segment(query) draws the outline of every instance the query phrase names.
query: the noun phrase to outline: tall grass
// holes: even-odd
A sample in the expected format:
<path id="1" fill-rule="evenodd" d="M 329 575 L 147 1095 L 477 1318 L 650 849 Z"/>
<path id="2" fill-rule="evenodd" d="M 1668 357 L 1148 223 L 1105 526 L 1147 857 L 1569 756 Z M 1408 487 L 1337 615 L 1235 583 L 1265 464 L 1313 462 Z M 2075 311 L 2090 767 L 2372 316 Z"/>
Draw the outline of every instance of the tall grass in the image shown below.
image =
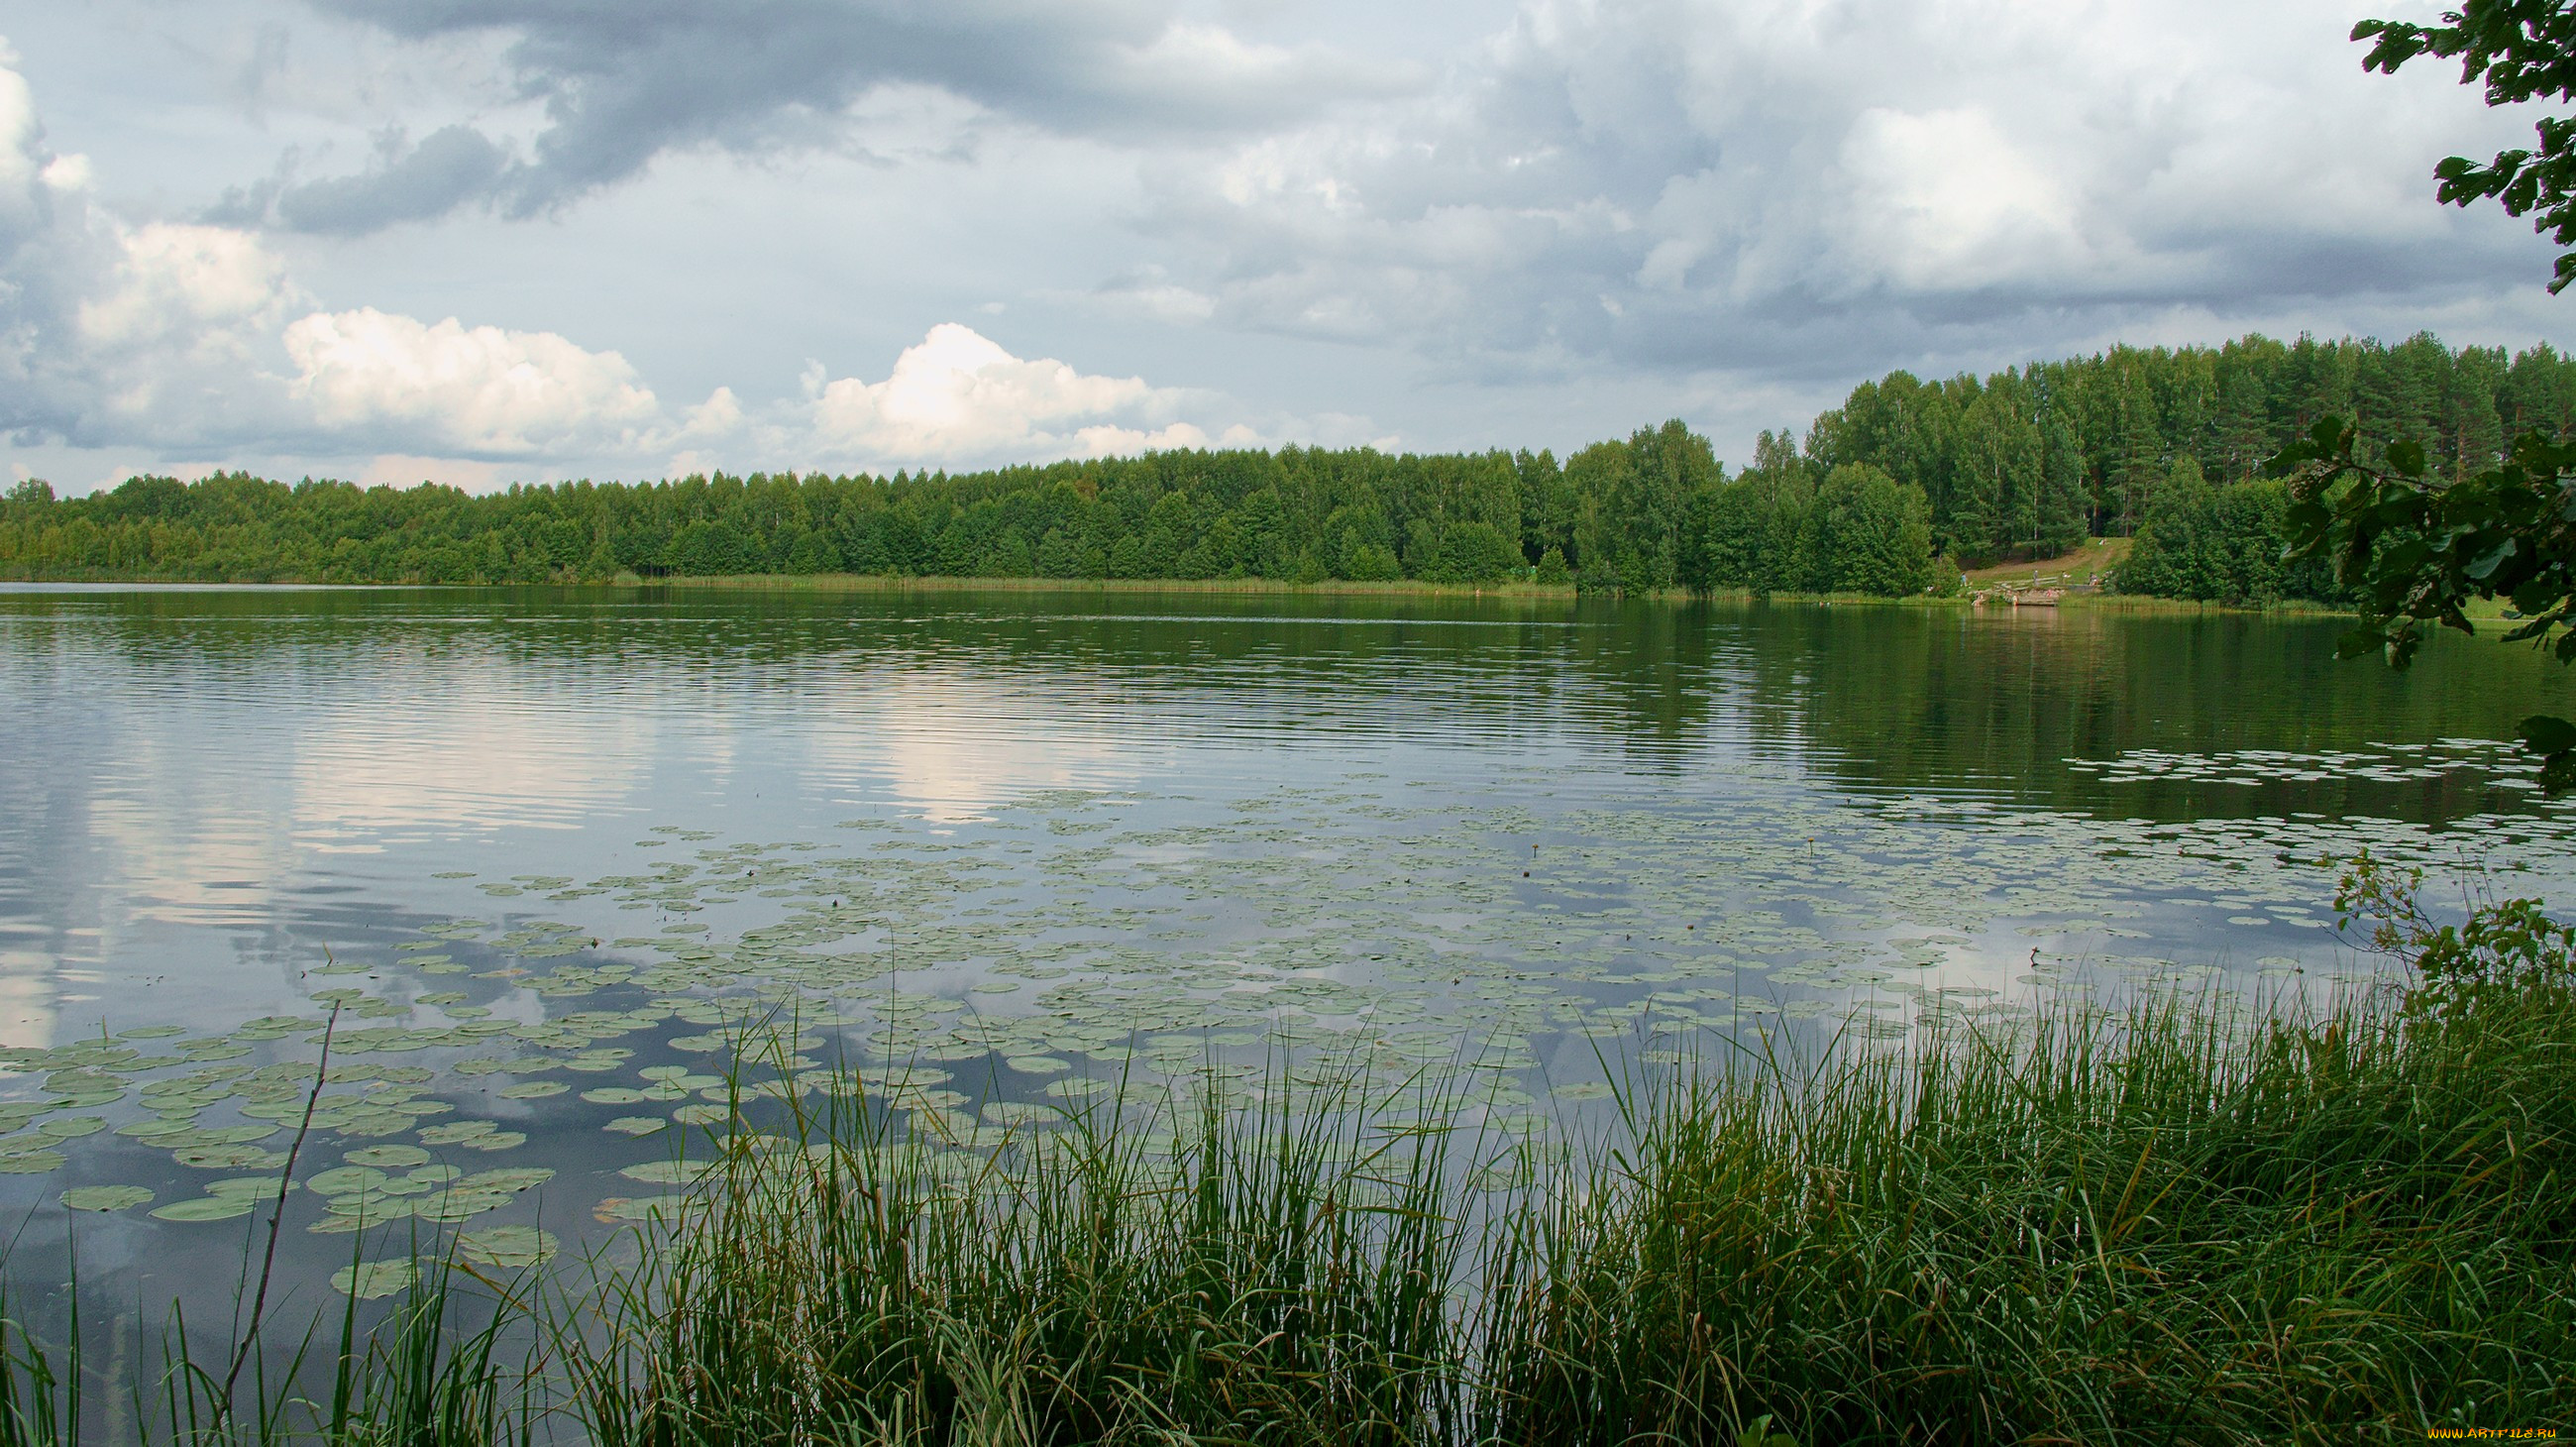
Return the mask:
<path id="1" fill-rule="evenodd" d="M 2066 1009 L 2009 1047 L 1963 1031 L 1914 1056 L 1842 1059 L 1815 1070 L 1679 1082 L 1646 1102 L 1632 1157 L 1595 1168 L 1590 1195 L 1518 1223 L 1488 1282 L 1509 1304 L 1483 1349 L 1496 1440 L 1725 1442 L 1765 1415 L 1809 1442 L 2229 1443 L 2421 1439 L 2428 1424 L 2576 1424 L 2576 1013 L 2538 1001 L 2466 1029 L 2406 1024 L 2393 1009 L 2354 1003 L 2307 1027 L 2235 1028 L 2243 1022 L 2168 1005 L 2118 1020 Z"/>
<path id="2" fill-rule="evenodd" d="M 892 1139 L 861 1096 L 831 1097 L 789 1137 L 729 1152 L 705 1214 L 688 1217 L 644 1276 L 619 1283 L 612 1316 L 640 1326 L 595 1356 L 582 1394 L 604 1444 L 1201 1441 L 1370 1443 L 1457 1439 L 1465 1433 L 1459 1346 L 1451 1316 L 1463 1226 L 1441 1131 L 1377 1131 L 1347 1100 L 1245 1105 L 1201 1097 L 1176 1135 L 1137 1140 L 1111 1128 L 1135 1117 L 1108 1107 L 1076 1115 L 1062 1131 L 1006 1145 L 990 1166 L 961 1175 L 912 1140 Z"/>
<path id="3" fill-rule="evenodd" d="M 1138 1113 L 1103 1107 L 976 1158 L 932 1149 L 856 1086 L 797 1101 L 783 1127 L 733 1130 L 686 1214 L 646 1232 L 632 1263 L 504 1302 L 555 1354 L 545 1371 L 500 1364 L 501 1317 L 447 1306 L 472 1283 L 436 1273 L 371 1341 L 342 1330 L 335 1392 L 294 1429 L 342 1443 L 592 1440 L 615 1447 L 775 1444 L 1372 1443 L 2240 1443 L 2420 1440 L 2431 1426 L 2576 1427 L 2576 1005 L 2544 989 L 2445 1015 L 2360 997 L 2294 1023 L 2169 1002 L 2114 1017 L 2070 1004 L 2006 1034 L 1944 1028 L 1904 1055 L 1835 1049 L 1745 1059 L 1633 1085 L 1605 1134 L 1511 1158 L 1516 1185 L 1489 1187 L 1490 1144 L 1406 1112 L 1400 1125 L 1354 1093 L 1185 1100 L 1178 1130 L 1138 1131 Z M 0 1378 L 0 1442 L 66 1440 L 54 1369 L 32 1340 L 13 1336 Z"/>
<path id="4" fill-rule="evenodd" d="M 0 1339 L 0 1447 L 43 1447 L 92 1442 L 129 1442 L 186 1447 L 249 1447 L 253 1444 L 328 1443 L 343 1447 L 460 1447 L 533 1440 L 542 1409 L 536 1361 L 505 1365 L 499 1347 L 526 1303 L 506 1295 L 495 1303 L 451 1262 L 434 1261 L 383 1320 L 361 1333 L 354 1299 L 331 1318 L 318 1318 L 276 1354 L 252 1354 L 249 1381 L 229 1380 L 226 1361 L 200 1359 L 182 1318 L 175 1313 L 156 1343 L 134 1353 L 154 1366 L 100 1394 L 76 1313 L 67 1345 L 58 1352 L 13 1322 Z"/>

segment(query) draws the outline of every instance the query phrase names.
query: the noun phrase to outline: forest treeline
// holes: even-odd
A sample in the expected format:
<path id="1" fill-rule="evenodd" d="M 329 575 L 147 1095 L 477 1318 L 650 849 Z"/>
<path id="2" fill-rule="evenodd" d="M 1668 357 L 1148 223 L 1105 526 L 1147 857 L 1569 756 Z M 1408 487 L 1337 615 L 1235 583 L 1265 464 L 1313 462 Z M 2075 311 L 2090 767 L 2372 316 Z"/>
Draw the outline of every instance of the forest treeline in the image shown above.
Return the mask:
<path id="1" fill-rule="evenodd" d="M 0 497 L 0 577 L 495 583 L 757 573 L 1149 579 L 1410 580 L 1480 584 L 1529 577 L 1607 590 L 1841 591 L 1901 595 L 1955 585 L 1959 565 L 2058 553 L 2089 534 L 2140 536 L 2120 583 L 2137 592 L 2238 601 L 2335 595 L 2323 565 L 2281 561 L 2282 489 L 2259 477 L 2260 461 L 2324 415 L 2356 416 L 2372 446 L 2412 439 L 2447 472 L 2486 466 L 2521 429 L 2565 435 L 2576 420 L 2576 362 L 2543 345 L 2515 354 L 2418 337 L 2402 342 L 2244 339 L 2215 348 L 2116 348 L 2091 356 L 1927 383 L 1901 371 L 1862 385 L 1805 431 L 1762 434 L 1750 463 L 1731 471 L 1678 420 L 1571 453 L 1387 454 L 1364 448 L 1167 452 L 963 473 L 705 475 L 655 483 L 526 485 L 480 496 L 429 483 L 403 490 L 310 479 L 290 485 L 233 472 L 190 483 L 145 475 L 88 497 L 62 498 L 32 479 Z"/>

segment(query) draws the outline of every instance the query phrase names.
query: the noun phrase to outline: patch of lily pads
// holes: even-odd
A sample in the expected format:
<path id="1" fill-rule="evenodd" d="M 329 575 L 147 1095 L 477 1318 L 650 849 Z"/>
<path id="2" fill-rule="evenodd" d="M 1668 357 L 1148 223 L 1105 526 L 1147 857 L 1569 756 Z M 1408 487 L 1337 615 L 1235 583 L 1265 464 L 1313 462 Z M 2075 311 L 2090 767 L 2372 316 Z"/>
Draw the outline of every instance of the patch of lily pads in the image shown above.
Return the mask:
<path id="1" fill-rule="evenodd" d="M 2527 769 L 2502 745 L 2454 740 L 2420 749 L 2181 756 L 2143 751 L 2069 765 L 2112 788 L 2483 781 L 2505 811 L 2444 826 L 2304 810 L 2176 823 L 1991 806 L 1948 796 L 1836 797 L 1743 763 L 1713 809 L 1605 787 L 1558 794 L 1542 774 L 1460 790 L 1382 790 L 1365 778 L 1207 798 L 1073 790 L 1034 795 L 951 833 L 871 817 L 850 841 L 726 842 L 705 831 L 659 830 L 633 870 L 592 879 L 537 874 L 484 883 L 487 896 L 638 913 L 658 923 L 458 917 L 317 984 L 309 1008 L 205 1034 L 163 1024 L 0 1053 L 0 1173 L 47 1175 L 86 1151 L 116 1163 L 166 1158 L 152 1185 L 88 1185 L 59 1192 L 62 1207 L 182 1224 L 233 1221 L 280 1199 L 314 1232 L 453 1227 L 460 1258 L 496 1270 L 544 1265 L 560 1244 L 531 1225 L 485 1223 L 555 1175 L 492 1158 L 576 1129 L 610 1155 L 569 1182 L 603 1225 L 663 1222 L 723 1164 L 711 1144 L 733 1131 L 773 1129 L 822 1094 L 857 1100 L 953 1174 L 1135 1094 L 1209 1080 L 1246 1095 L 1354 1074 L 1371 1087 L 1462 1071 L 1481 1125 L 1504 1137 L 1548 1134 L 1566 1114 L 1606 1108 L 1623 1061 L 1686 1066 L 1767 1031 L 1801 1030 L 1857 1048 L 1902 1048 L 1928 1030 L 2012 1028 L 2052 996 L 2106 1004 L 2125 991 L 2345 983 L 2373 968 L 2336 936 L 2331 861 L 2364 849 L 2401 867 L 2511 871 L 2518 892 L 2576 889 L 2576 815 L 2528 800 Z M 341 1286 L 364 1298 L 403 1289 L 407 1263 L 371 1261 Z M 2456 839 L 2501 841 L 2464 863 Z"/>

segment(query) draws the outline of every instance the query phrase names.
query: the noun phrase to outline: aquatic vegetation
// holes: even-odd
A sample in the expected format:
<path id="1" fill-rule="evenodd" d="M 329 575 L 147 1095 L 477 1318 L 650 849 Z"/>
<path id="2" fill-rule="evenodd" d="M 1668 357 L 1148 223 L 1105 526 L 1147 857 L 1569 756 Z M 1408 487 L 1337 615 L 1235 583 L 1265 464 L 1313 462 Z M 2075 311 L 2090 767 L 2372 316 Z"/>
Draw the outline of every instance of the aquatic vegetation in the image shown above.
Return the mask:
<path id="1" fill-rule="evenodd" d="M 2440 831 L 2388 818 L 2291 814 L 2176 823 L 1995 807 L 1953 797 L 1827 798 L 1767 779 L 1757 761 L 1740 765 L 1724 820 L 1597 790 L 1545 809 L 1368 778 L 1192 799 L 1098 790 L 1047 791 L 937 829 L 872 818 L 841 840 L 734 841 L 673 825 L 639 841 L 688 850 L 636 872 L 518 877 L 572 918 L 433 916 L 410 938 L 334 954 L 360 973 L 313 980 L 312 1014 L 265 1014 L 213 1034 L 155 1025 L 0 1054 L 27 1094 L 0 1102 L 0 1173 L 83 1173 L 61 1202 L 185 1227 L 249 1215 L 310 1105 L 318 1168 L 288 1206 L 305 1231 L 333 1236 L 402 1219 L 444 1224 L 515 1209 L 535 1177 L 487 1159 L 574 1134 L 636 1144 L 624 1160 L 590 1158 L 557 1189 L 572 1210 L 667 1162 L 660 1141 L 762 1120 L 857 1075 L 887 1109 L 978 1149 L 1003 1129 L 1048 1130 L 1047 1105 L 1090 1098 L 1120 1079 L 1239 1075 L 1281 1048 L 1352 1059 L 1389 1080 L 1435 1065 L 1493 1072 L 1521 1098 L 1598 1109 L 1611 1095 L 1605 1063 L 1673 1064 L 1785 1030 L 1906 1049 L 1932 1014 L 2000 1024 L 2074 996 L 2109 1003 L 2181 989 L 2326 990 L 2376 972 L 2336 935 L 2334 859 L 2365 850 L 2392 868 L 2497 872 L 2546 889 L 2576 878 L 2576 816 L 2557 806 L 2479 816 Z M 2115 787 L 2463 779 L 2515 786 L 2529 770 L 2505 745 L 2453 738 L 2421 747 L 2193 756 L 2138 752 L 2088 765 Z M 1495 1098 L 1492 1129 L 1545 1137 L 1558 1122 Z M 311 1057 L 334 1008 L 333 1059 L 317 1095 Z M 629 909 L 658 918 L 648 933 L 619 934 L 606 923 Z"/>
<path id="2" fill-rule="evenodd" d="M 733 1124 L 642 1176 L 679 1189 L 602 1205 L 632 1244 L 572 1263 L 551 1234 L 509 1225 L 354 1259 L 333 1278 L 349 1299 L 395 1306 L 297 1375 L 272 1376 L 232 1437 L 155 1440 L 539 1442 L 541 1420 L 601 1443 L 1120 1441 L 1736 1443 L 1771 1432 L 1795 1441 L 2418 1441 L 2429 1426 L 2561 1419 L 2576 1403 L 2576 1235 L 2562 1184 L 2576 1164 L 2576 1018 L 2555 999 L 2434 1017 L 2372 992 L 2302 1022 L 2271 1019 L 2216 1001 L 2047 1009 L 2001 1029 L 1962 1018 L 1904 1053 L 1843 1046 L 1720 1055 L 1676 1071 L 1622 1070 L 1609 1118 L 1547 1143 L 1482 1128 L 1473 1070 L 1386 1086 L 1349 1060 L 1265 1071 L 1245 1090 L 1208 1075 L 1011 1119 L 993 1142 L 963 1149 L 901 1118 L 858 1076 L 794 1100 L 772 1129 Z M 50 1349 L 19 1332 L 0 1379 L 0 1441 L 68 1441 Z M 436 1402 L 440 1436 L 368 1438 L 366 1411 Z M 200 1380 L 172 1374 L 159 1389 L 204 1411 Z M 500 1354 L 513 1341 L 546 1348 L 514 1368 Z"/>

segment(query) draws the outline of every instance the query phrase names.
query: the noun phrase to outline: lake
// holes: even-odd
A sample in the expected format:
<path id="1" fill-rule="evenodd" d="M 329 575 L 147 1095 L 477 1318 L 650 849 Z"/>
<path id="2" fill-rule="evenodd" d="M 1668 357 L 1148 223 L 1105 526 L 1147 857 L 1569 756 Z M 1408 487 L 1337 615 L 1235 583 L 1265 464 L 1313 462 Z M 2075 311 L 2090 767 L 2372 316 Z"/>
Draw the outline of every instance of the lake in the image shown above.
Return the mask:
<path id="1" fill-rule="evenodd" d="M 503 1262 L 561 1240 L 601 1241 L 687 1186 L 693 1141 L 853 1069 L 966 1158 L 1119 1082 L 1265 1077 L 1283 1040 L 1391 1082 L 1425 1070 L 1475 1072 L 1480 1126 L 1512 1140 L 1559 1133 L 1623 1071 L 1683 1062 L 1768 1036 L 1900 1047 L 1927 1019 L 2008 1022 L 2054 998 L 2230 988 L 2267 1000 L 2345 988 L 2378 968 L 2336 934 L 2331 859 L 2371 851 L 2495 889 L 2576 903 L 2576 816 L 2539 800 L 2507 740 L 2523 714 L 2574 705 L 2565 671 L 2524 650 L 2443 636 L 2408 675 L 2333 658 L 2336 621 L 2237 615 L 1104 592 L 16 588 L 0 588 L 0 1199 L 13 1225 L 12 1281 L 83 1285 L 129 1307 L 192 1292 L 227 1301 L 308 1106 L 285 1248 L 307 1310 L 329 1268 L 463 1231 Z M 332 1076 L 309 1092 L 327 1022 Z M 746 1030 L 780 1043 L 739 1066 Z"/>

